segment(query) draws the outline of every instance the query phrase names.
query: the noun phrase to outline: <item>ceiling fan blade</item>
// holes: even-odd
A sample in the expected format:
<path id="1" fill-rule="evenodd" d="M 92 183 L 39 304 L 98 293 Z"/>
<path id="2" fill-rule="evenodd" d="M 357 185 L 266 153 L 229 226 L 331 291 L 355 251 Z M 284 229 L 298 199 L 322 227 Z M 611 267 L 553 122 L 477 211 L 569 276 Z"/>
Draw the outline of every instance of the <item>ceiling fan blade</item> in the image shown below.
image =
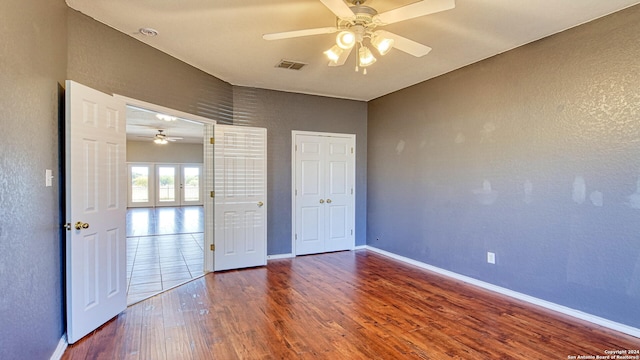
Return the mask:
<path id="1" fill-rule="evenodd" d="M 342 53 L 338 59 L 335 63 L 332 61 L 329 62 L 329 66 L 335 67 L 336 66 L 343 66 L 353 49 L 353 47 L 343 52 Z"/>
<path id="2" fill-rule="evenodd" d="M 284 32 L 265 34 L 263 35 L 263 39 L 268 40 L 276 40 L 292 38 L 314 35 L 335 33 L 338 29 L 335 27 L 325 27 L 323 28 L 319 28 L 299 30 Z"/>
<path id="3" fill-rule="evenodd" d="M 415 18 L 455 8 L 455 0 L 423 0 L 409 5 L 385 12 L 379 14 L 374 17 L 374 21 L 382 25 L 390 24 Z"/>
<path id="4" fill-rule="evenodd" d="M 385 37 L 390 38 L 394 40 L 394 48 L 407 53 L 416 57 L 421 57 L 428 54 L 432 49 L 432 48 L 401 36 L 387 31 L 379 30 L 376 32 Z"/>
<path id="5" fill-rule="evenodd" d="M 326 7 L 338 17 L 342 19 L 353 19 L 355 16 L 353 12 L 346 3 L 342 0 L 320 0 Z"/>

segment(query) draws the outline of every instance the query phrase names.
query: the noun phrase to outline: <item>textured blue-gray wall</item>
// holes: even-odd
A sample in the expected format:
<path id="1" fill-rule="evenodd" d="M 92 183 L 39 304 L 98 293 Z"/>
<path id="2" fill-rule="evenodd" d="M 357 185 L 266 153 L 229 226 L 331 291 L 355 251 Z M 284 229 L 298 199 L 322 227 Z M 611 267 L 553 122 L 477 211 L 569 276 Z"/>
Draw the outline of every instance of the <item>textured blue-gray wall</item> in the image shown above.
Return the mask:
<path id="1" fill-rule="evenodd" d="M 640 328 L 640 64 L 640 5 L 369 102 L 368 128 L 369 139 L 367 243 L 372 246 L 520 292 L 629 325 Z M 488 250 L 496 253 L 497 263 L 489 266 L 486 260 Z"/>
<path id="2" fill-rule="evenodd" d="M 48 359 L 54 351 L 64 331 L 63 324 L 62 244 L 60 227 L 58 137 L 59 98 L 61 93 L 60 83 L 64 82 L 66 70 L 66 5 L 63 0 L 26 1 L 22 0 L 2 0 L 0 4 L 0 131 L 2 138 L 0 145 L 0 359 Z M 45 169 L 52 169 L 55 177 L 52 187 L 45 187 Z"/>

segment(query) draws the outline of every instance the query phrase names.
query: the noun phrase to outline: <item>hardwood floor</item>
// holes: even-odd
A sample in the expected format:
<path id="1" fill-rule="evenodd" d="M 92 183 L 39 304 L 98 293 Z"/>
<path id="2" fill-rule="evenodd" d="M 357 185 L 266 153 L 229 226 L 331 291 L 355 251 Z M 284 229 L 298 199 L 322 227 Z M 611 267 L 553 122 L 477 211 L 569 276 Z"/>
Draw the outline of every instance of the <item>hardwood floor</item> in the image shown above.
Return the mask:
<path id="1" fill-rule="evenodd" d="M 640 339 L 619 333 L 543 309 L 413 267 L 365 250 L 271 260 L 266 267 L 207 274 L 203 277 L 134 305 L 90 335 L 67 349 L 62 359 L 405 359 L 566 359 L 570 356 L 605 356 L 604 350 L 640 349 Z"/>

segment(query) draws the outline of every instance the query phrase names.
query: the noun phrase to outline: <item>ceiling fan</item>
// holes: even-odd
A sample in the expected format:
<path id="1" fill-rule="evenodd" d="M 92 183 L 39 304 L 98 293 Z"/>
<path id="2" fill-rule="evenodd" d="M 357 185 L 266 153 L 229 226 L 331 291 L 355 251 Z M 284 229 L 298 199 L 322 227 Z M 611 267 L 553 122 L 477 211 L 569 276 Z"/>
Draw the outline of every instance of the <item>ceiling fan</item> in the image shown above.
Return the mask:
<path id="1" fill-rule="evenodd" d="M 153 139 L 153 142 L 157 144 L 167 144 L 169 141 L 174 142 L 177 140 L 181 140 L 184 138 L 180 137 L 170 137 L 165 134 L 164 135 L 164 130 L 158 128 L 158 132 L 154 137 L 150 137 L 140 136 L 138 137 L 145 138 L 149 138 Z"/>
<path id="2" fill-rule="evenodd" d="M 340 66 L 344 64 L 355 46 L 357 52 L 356 71 L 362 66 L 366 75 L 366 67 L 374 63 L 376 59 L 364 41 L 367 39 L 371 46 L 378 50 L 379 55 L 386 55 L 393 47 L 416 57 L 422 57 L 431 51 L 430 47 L 390 32 L 382 30 L 375 30 L 379 27 L 455 8 L 455 0 L 423 0 L 389 11 L 378 13 L 374 8 L 364 5 L 366 0 L 319 0 L 337 16 L 336 26 L 272 33 L 263 35 L 264 40 L 276 40 L 339 32 L 336 38 L 336 44 L 323 53 L 330 59 L 329 66 Z M 347 5 L 346 1 L 352 5 Z"/>

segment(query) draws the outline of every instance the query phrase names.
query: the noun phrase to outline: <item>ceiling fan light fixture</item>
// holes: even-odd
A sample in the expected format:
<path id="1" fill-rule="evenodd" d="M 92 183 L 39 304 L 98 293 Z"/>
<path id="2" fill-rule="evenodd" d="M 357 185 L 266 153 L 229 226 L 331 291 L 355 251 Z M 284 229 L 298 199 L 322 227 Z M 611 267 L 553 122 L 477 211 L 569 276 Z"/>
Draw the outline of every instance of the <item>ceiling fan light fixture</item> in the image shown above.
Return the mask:
<path id="1" fill-rule="evenodd" d="M 337 46 L 344 50 L 351 49 L 354 45 L 356 41 L 356 37 L 355 34 L 350 31 L 344 31 L 340 32 L 336 37 L 336 42 Z"/>
<path id="2" fill-rule="evenodd" d="M 376 59 L 369 48 L 365 46 L 361 46 L 358 51 L 359 59 L 359 66 L 362 67 L 366 67 L 371 65 L 375 63 Z"/>
<path id="3" fill-rule="evenodd" d="M 383 56 L 389 52 L 393 48 L 394 44 L 394 39 L 388 38 L 385 37 L 376 32 L 377 33 L 373 33 L 371 40 L 371 44 L 377 49 L 381 56 Z"/>
<path id="4" fill-rule="evenodd" d="M 169 142 L 166 139 L 162 138 L 157 138 L 153 140 L 155 144 L 161 144 L 159 145 L 166 144 Z"/>
<path id="5" fill-rule="evenodd" d="M 169 122 L 172 121 L 176 121 L 177 119 L 177 117 L 172 116 L 164 114 L 158 113 L 157 115 L 156 113 L 156 118 Z"/>
<path id="6" fill-rule="evenodd" d="M 344 50 L 337 45 L 333 45 L 330 49 L 324 52 L 324 53 L 329 59 L 331 61 L 335 63 L 337 62 Z"/>

